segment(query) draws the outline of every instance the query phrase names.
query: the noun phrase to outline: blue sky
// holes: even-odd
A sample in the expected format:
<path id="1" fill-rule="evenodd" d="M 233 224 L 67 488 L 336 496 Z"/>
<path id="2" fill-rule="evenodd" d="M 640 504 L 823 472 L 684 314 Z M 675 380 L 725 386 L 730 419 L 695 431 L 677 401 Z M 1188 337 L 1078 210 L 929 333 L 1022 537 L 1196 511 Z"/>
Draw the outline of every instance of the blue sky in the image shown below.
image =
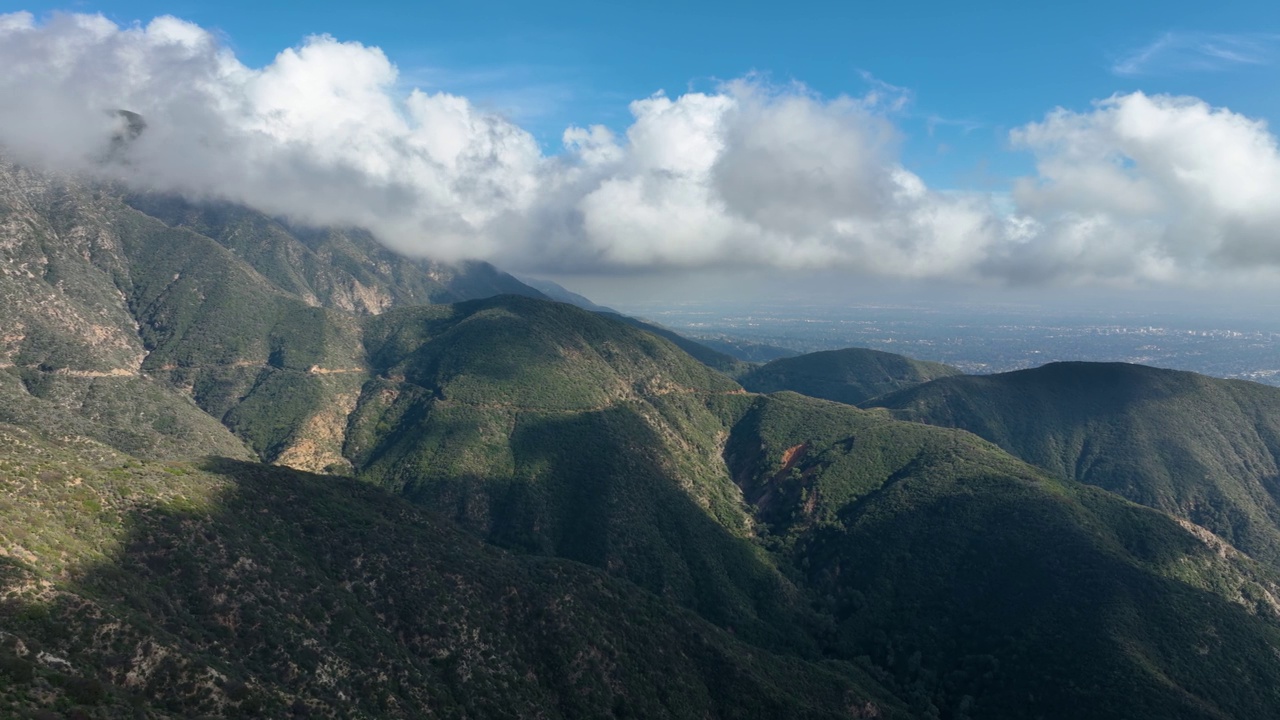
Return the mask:
<path id="1" fill-rule="evenodd" d="M 281 49 L 298 45 L 306 35 L 322 33 L 382 48 L 399 67 L 404 83 L 459 93 L 510 115 L 553 152 L 566 125 L 600 123 L 623 130 L 630 120 L 627 103 L 662 89 L 671 95 L 756 71 L 779 83 L 796 79 L 825 96 L 862 95 L 884 83 L 911 98 L 895 120 L 903 136 L 902 161 L 933 186 L 998 189 L 1030 168 L 1031 159 L 1007 148 L 1008 129 L 1038 120 L 1055 107 L 1086 111 L 1092 101 L 1135 90 L 1192 96 L 1274 124 L 1279 115 L 1280 3 L 1268 2 L 929 2 L 646 2 L 344 2 L 272 3 L 229 0 L 222 2 L 94 2 L 13 4 L 11 10 L 99 12 L 122 25 L 168 13 L 219 31 L 245 64 L 267 65 Z"/>

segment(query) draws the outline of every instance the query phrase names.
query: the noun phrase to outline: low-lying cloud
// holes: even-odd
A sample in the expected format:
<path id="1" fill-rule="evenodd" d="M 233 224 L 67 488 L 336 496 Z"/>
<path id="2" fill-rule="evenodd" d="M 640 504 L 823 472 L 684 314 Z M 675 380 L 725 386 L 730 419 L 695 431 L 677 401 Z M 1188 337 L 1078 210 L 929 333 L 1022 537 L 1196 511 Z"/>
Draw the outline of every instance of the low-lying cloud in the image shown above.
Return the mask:
<path id="1" fill-rule="evenodd" d="M 1017 180 L 1011 196 L 930 188 L 900 163 L 893 109 L 872 96 L 824 98 L 799 85 L 776 86 L 751 77 L 725 83 L 714 92 L 643 98 L 630 104 L 634 122 L 620 136 L 600 126 L 566 129 L 563 152 L 546 155 L 527 131 L 448 93 L 397 92 L 397 69 L 379 49 L 317 35 L 281 53 L 265 68 L 248 68 L 203 28 L 169 17 L 123 28 L 99 16 L 60 14 L 41 22 L 21 12 L 0 17 L 0 144 L 26 162 L 113 176 L 137 187 L 240 202 L 305 223 L 362 225 L 399 251 L 449 260 L 479 257 L 513 269 L 583 272 L 743 267 L 842 268 L 865 275 L 998 282 L 1110 283 L 1179 282 L 1271 273 L 1280 267 L 1280 154 L 1265 124 L 1191 98 L 1131 94 L 1102 100 L 1087 112 L 1058 111 L 1010 133 L 1011 146 L 1036 157 L 1037 175 Z M 126 141 L 129 119 L 118 108 L 140 114 L 146 129 Z"/>

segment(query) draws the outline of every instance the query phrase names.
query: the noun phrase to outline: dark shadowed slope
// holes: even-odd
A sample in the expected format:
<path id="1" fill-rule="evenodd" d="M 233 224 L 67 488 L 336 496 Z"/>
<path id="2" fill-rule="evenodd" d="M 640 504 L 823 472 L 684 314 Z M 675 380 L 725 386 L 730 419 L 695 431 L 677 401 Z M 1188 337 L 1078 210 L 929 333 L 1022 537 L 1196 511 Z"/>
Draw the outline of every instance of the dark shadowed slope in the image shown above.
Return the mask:
<path id="1" fill-rule="evenodd" d="M 903 418 L 970 430 L 1051 473 L 1111 490 L 1141 504 L 1163 510 L 1211 530 L 1242 550 L 1273 563 L 1280 559 L 1280 469 L 1280 389 L 1246 382 L 1215 379 L 1192 373 L 1116 363 L 1057 363 L 1034 369 L 997 375 L 947 378 L 874 401 Z"/>
<path id="2" fill-rule="evenodd" d="M 554 554 L 601 567 L 692 608 L 742 635 L 770 645 L 810 645 L 812 640 L 798 627 L 806 614 L 797 594 L 750 541 L 750 518 L 718 455 L 726 427 L 707 406 L 707 399 L 743 390 L 663 339 L 620 322 L 564 304 L 505 296 L 482 301 L 390 312 L 369 321 L 365 339 L 376 378 L 365 386 L 350 420 L 345 453 L 358 476 L 402 492 L 421 503 L 444 512 L 498 544 L 535 553 Z"/>
<path id="3" fill-rule="evenodd" d="M 1239 717 L 1276 707 L 1277 588 L 1271 571 L 1164 515 L 1098 490 L 1050 478 L 969 433 L 892 420 L 888 415 L 784 393 L 765 397 L 744 394 L 659 339 L 571 308 L 515 298 L 499 298 L 445 309 L 395 313 L 376 319 L 368 343 L 383 337 L 387 350 L 371 355 L 386 383 L 370 387 L 358 411 L 356 467 L 508 547 L 569 557 L 600 567 L 681 603 L 761 647 L 855 663 L 881 678 L 923 717 L 1196 717 Z"/>
<path id="4" fill-rule="evenodd" d="M 16 428 L 0 428 L 0 716 L 75 717 L 544 717 L 548 718 L 903 717 L 895 701 L 858 673 L 762 652 L 659 598 L 575 562 L 515 557 L 461 532 L 448 521 L 366 484 L 238 461 L 214 460 L 202 465 L 142 463 L 89 442 L 52 442 Z"/>
<path id="5" fill-rule="evenodd" d="M 726 459 L 767 530 L 764 541 L 795 570 L 797 581 L 831 620 L 829 651 L 871 666 L 923 718 L 1250 718 L 1280 710 L 1278 604 L 1275 574 L 1202 532 L 1098 489 L 1049 478 L 968 433 L 888 420 L 884 415 L 783 393 L 752 400 L 727 441 Z"/>
<path id="6" fill-rule="evenodd" d="M 765 393 L 787 390 L 818 398 L 851 404 L 857 404 L 876 396 L 910 387 L 938 378 L 961 374 L 958 369 L 939 363 L 916 360 L 899 355 L 864 348 L 850 348 L 841 350 L 817 352 L 772 361 L 741 376 L 740 381 L 747 390 Z"/>

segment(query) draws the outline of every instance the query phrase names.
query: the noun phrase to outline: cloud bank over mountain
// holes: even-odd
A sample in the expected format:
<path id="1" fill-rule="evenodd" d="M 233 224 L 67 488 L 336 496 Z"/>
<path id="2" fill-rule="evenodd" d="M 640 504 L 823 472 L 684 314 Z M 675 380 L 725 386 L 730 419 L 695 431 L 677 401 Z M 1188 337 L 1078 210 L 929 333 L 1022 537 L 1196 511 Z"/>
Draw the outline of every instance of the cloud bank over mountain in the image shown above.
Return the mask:
<path id="1" fill-rule="evenodd" d="M 1112 284 L 1205 282 L 1280 275 L 1280 153 L 1266 124 L 1192 98 L 1130 94 L 1099 101 L 1086 113 L 1059 109 L 1010 133 L 1010 146 L 1036 158 L 1036 175 L 1016 180 L 1011 196 L 930 188 L 901 162 L 895 103 L 877 94 L 826 99 L 797 84 L 776 86 L 753 76 L 724 83 L 711 93 L 659 94 L 631 102 L 632 124 L 620 135 L 600 126 L 568 128 L 562 152 L 546 154 L 527 131 L 452 94 L 397 89 L 397 69 L 379 49 L 314 35 L 262 68 L 248 68 L 210 31 L 170 16 L 124 28 L 100 16 L 60 14 L 41 22 L 22 12 L 0 17 L 0 144 L 22 161 L 110 176 L 136 187 L 242 202 L 304 223 L 364 225 L 396 250 L 448 260 L 479 257 L 524 270 L 619 272 L 731 267 L 842 268 L 863 275 L 1002 283 Z M 140 114 L 147 127 L 134 134 L 119 109 Z"/>

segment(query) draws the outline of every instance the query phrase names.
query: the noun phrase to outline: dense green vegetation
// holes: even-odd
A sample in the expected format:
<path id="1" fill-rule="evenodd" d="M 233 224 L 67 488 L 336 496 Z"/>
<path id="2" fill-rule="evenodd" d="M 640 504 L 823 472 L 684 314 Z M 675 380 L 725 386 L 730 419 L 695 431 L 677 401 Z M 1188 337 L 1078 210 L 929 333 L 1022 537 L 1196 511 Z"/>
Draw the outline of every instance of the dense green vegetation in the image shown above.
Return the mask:
<path id="1" fill-rule="evenodd" d="M 1280 561 L 1280 506 L 1277 502 L 1278 458 L 1280 454 L 1280 389 L 1247 382 L 1214 379 L 1191 373 L 1115 363 L 1056 363 L 1041 368 L 998 375 L 948 378 L 876 400 L 906 419 L 967 429 L 1053 474 L 1103 488 L 1204 527 L 1257 558 L 1273 563 Z"/>
<path id="2" fill-rule="evenodd" d="M 870 411 L 787 392 L 756 396 L 729 378 L 749 367 L 658 327 L 552 302 L 488 266 L 449 267 L 395 258 L 356 229 L 299 229 L 239 207 L 140 196 L 0 165 L 0 561 L 0 717 L 458 717 L 1249 718 L 1275 715 L 1280 707 L 1280 584 L 1273 561 L 1276 409 L 1268 389 L 1143 368 L 1053 366 L 1021 376 L 949 377 L 953 369 L 859 349 L 778 360 L 743 376 L 750 389 L 793 390 L 851 401 L 906 387 Z"/>
<path id="3" fill-rule="evenodd" d="M 39 429 L 52 435 L 91 438 L 143 458 L 187 458 L 212 454 L 240 458 L 250 457 L 245 447 L 220 423 L 164 383 L 146 377 L 85 377 L 63 376 L 27 369 L 0 370 L 0 422 Z"/>
<path id="4" fill-rule="evenodd" d="M 608 387 L 638 387 L 632 378 L 662 371 L 651 342 L 558 306 L 501 298 L 447 310 L 413 311 L 427 317 L 402 326 L 399 313 L 380 320 L 396 332 L 372 333 L 398 350 L 372 355 L 386 378 L 364 397 L 377 408 L 354 463 L 363 475 L 455 517 L 494 542 L 524 552 L 556 554 L 606 569 L 691 608 L 753 643 L 773 650 L 838 659 L 871 672 L 923 717 L 1079 717 L 1207 717 L 1240 716 L 1252 707 L 1275 707 L 1276 585 L 1271 571 L 1189 532 L 1170 518 L 1107 494 L 1055 481 L 968 433 L 894 421 L 883 411 L 872 412 L 786 393 L 761 398 L 684 379 L 680 384 L 693 390 L 623 393 L 604 411 Z M 484 350 L 462 358 L 456 326 L 483 317 L 466 342 Z M 495 364 L 487 337 L 509 338 Z M 668 355 L 685 377 L 706 371 Z M 467 401 L 449 401 L 455 377 Z M 563 389 L 558 397 L 543 393 L 548 383 Z M 706 462 L 720 447 L 724 465 Z"/>
<path id="5" fill-rule="evenodd" d="M 755 399 L 729 440 L 727 458 L 770 530 L 763 537 L 834 624 L 827 636 L 827 653 L 852 658 L 870 668 L 923 718 L 1040 717 L 1050 718 L 1248 717 L 1251 708 L 1275 707 L 1277 612 L 1275 574 L 1243 556 L 1220 557 L 1219 546 L 1201 541 L 1170 518 L 1102 491 L 1048 478 L 968 433 L 890 421 L 883 415 L 788 394 Z"/>
<path id="6" fill-rule="evenodd" d="M 664 340 L 621 323 L 566 305 L 507 296 L 446 307 L 394 310 L 370 321 L 366 341 L 379 380 L 367 385 L 353 414 L 345 452 L 360 477 L 393 489 L 451 516 L 498 544 L 528 552 L 553 554 L 604 568 L 772 646 L 806 645 L 803 610 L 794 592 L 747 537 L 749 518 L 717 452 L 724 425 L 706 406 L 708 398 L 742 390 Z"/>
<path id="7" fill-rule="evenodd" d="M 217 460 L 202 465 L 142 463 L 90 442 L 60 443 L 0 425 L 0 715 L 16 718 L 43 707 L 62 717 L 420 717 L 430 715 L 486 717 L 848 717 L 848 707 L 876 710 L 874 717 L 897 717 L 896 703 L 855 671 L 763 653 L 676 606 L 577 563 L 514 556 L 458 531 L 451 523 L 364 483 L 244 462 Z"/>
<path id="8" fill-rule="evenodd" d="M 938 378 L 961 374 L 959 370 L 943 364 L 916 360 L 899 355 L 864 348 L 849 348 L 841 350 L 818 352 L 775 360 L 741 375 L 738 379 L 746 389 L 756 392 L 768 393 L 787 390 L 814 397 L 850 404 L 857 404 L 877 396 L 917 385 Z"/>

